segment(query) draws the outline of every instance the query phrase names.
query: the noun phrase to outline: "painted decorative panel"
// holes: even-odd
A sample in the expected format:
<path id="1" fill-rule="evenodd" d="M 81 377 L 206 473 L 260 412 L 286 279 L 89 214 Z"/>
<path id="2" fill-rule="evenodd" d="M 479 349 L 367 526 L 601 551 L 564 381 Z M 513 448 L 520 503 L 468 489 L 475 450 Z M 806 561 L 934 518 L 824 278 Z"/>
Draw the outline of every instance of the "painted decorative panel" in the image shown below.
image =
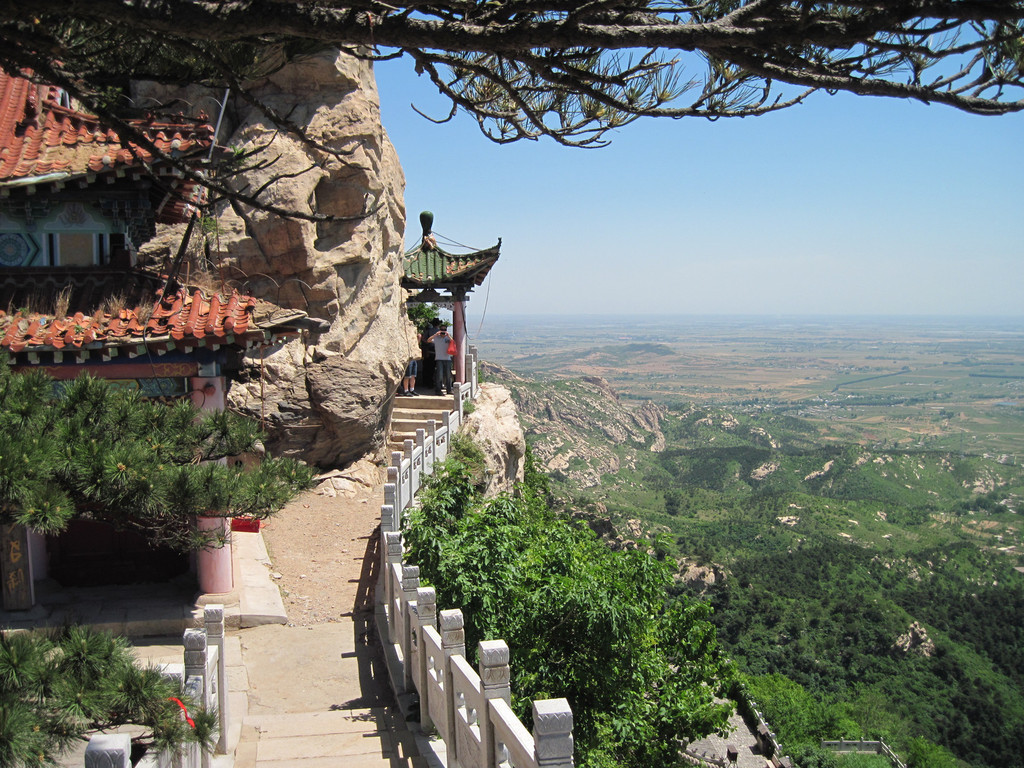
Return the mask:
<path id="1" fill-rule="evenodd" d="M 32 266 L 40 252 L 39 245 L 31 235 L 21 232 L 0 232 L 0 267 L 15 267 Z"/>

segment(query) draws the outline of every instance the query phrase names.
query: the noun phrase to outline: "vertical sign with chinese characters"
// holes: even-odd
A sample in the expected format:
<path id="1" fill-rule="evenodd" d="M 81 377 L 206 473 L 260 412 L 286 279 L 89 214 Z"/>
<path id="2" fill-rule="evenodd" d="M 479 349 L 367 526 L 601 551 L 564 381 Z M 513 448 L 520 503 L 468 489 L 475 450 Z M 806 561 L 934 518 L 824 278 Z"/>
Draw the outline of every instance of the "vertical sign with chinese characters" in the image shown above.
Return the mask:
<path id="1" fill-rule="evenodd" d="M 34 601 L 32 576 L 29 564 L 28 533 L 25 526 L 17 525 L 1 525 L 0 530 L 0 545 L 2 549 L 0 561 L 3 584 L 3 609 L 8 610 L 26 610 L 32 608 Z"/>

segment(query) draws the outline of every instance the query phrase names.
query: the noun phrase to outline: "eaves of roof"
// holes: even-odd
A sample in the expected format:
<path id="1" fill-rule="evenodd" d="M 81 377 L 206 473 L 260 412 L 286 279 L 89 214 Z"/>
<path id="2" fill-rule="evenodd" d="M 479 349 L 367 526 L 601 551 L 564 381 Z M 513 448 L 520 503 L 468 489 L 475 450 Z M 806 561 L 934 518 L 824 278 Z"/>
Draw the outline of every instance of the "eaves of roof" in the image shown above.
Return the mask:
<path id="1" fill-rule="evenodd" d="M 474 287 L 482 284 L 490 270 L 499 258 L 501 245 L 500 240 L 497 245 L 487 249 L 464 254 L 452 254 L 436 247 L 426 247 L 420 246 L 408 252 L 405 257 L 404 274 L 402 285 L 407 288 L 421 289 L 430 287 L 452 290 L 461 288 L 470 290 Z"/>
<path id="2" fill-rule="evenodd" d="M 61 105 L 61 89 L 0 71 L 0 183 L 34 179 L 56 173 L 75 175 L 113 170 L 118 168 L 147 166 L 155 160 L 151 152 L 131 142 L 124 143 L 114 130 L 103 125 L 98 117 Z M 173 156 L 183 156 L 207 149 L 213 144 L 213 126 L 197 121 L 162 121 L 150 118 L 127 121 L 164 153 Z"/>
<path id="3" fill-rule="evenodd" d="M 154 300 L 87 314 L 81 311 L 61 316 L 24 310 L 11 313 L 0 310 L 0 349 L 10 354 L 26 352 L 75 352 L 81 350 L 107 350 L 119 347 L 139 347 L 161 351 L 193 347 L 248 346 L 284 336 L 297 335 L 306 324 L 306 313 L 296 310 L 281 310 L 257 319 L 254 314 L 258 299 L 235 290 L 230 293 L 208 292 L 195 288 L 177 288 L 165 296 L 162 288 L 150 294 Z"/>

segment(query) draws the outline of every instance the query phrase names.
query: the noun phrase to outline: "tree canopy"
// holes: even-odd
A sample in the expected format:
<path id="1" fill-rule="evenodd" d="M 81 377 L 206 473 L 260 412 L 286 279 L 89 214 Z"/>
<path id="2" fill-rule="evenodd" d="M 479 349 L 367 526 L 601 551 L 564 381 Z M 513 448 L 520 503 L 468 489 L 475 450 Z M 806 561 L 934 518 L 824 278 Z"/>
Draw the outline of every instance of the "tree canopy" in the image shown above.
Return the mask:
<path id="1" fill-rule="evenodd" d="M 189 400 L 170 405 L 142 398 L 136 390 L 116 389 L 107 382 L 84 374 L 57 393 L 52 379 L 38 371 L 19 375 L 0 365 L 0 522 L 23 524 L 46 534 L 63 531 L 71 518 L 81 516 L 106 521 L 119 528 L 139 531 L 150 540 L 185 551 L 207 546 L 210 535 L 196 529 L 196 515 L 250 516 L 265 517 L 278 509 L 311 480 L 312 470 L 290 459 L 267 459 L 251 473 L 210 461 L 252 449 L 260 434 L 252 421 L 228 412 L 214 412 L 202 417 Z"/>
<path id="2" fill-rule="evenodd" d="M 220 0 L 6 0 L 0 7 L 0 65 L 9 71 L 27 68 L 96 105 L 120 77 L 216 83 L 244 92 L 245 78 L 270 70 L 295 52 L 337 45 L 369 58 L 408 56 L 457 110 L 473 113 L 485 135 L 499 143 L 547 136 L 566 145 L 597 146 L 607 142 L 606 132 L 644 116 L 707 117 L 758 115 L 792 106 L 818 90 L 911 99 L 988 115 L 1021 111 L 1024 3 L 1017 0 L 873 0 L 838 2 L 795 0 L 711 0 L 689 3 L 672 0 L 415 0 L 398 4 L 372 0 Z"/>
<path id="3" fill-rule="evenodd" d="M 419 565 L 422 580 L 436 587 L 438 607 L 460 607 L 465 615 L 467 655 L 474 658 L 479 640 L 503 638 L 511 650 L 513 707 L 525 723 L 530 716 L 530 700 L 566 696 L 572 708 L 577 765 L 642 768 L 678 763 L 679 740 L 726 732 L 732 705 L 716 698 L 730 687 L 733 667 L 719 648 L 706 603 L 666 594 L 672 579 L 669 565 L 644 551 L 612 551 L 587 528 L 577 527 L 547 506 L 544 477 L 535 474 L 528 459 L 526 481 L 518 486 L 519 496 L 483 500 L 473 482 L 483 470 L 478 448 L 457 438 L 448 461 L 438 468 L 420 499 L 421 507 L 410 512 L 403 535 L 409 561 Z"/>

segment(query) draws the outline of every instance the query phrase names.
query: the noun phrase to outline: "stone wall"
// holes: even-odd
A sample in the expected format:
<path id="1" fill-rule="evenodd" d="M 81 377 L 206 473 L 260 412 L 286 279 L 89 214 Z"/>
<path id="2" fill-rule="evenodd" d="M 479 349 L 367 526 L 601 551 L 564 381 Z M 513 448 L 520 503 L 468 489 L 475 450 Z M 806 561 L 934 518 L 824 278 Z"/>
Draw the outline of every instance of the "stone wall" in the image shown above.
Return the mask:
<path id="1" fill-rule="evenodd" d="M 235 203 L 219 205 L 216 226 L 207 226 L 207 240 L 213 268 L 208 278 L 216 284 L 237 287 L 282 306 L 301 309 L 329 324 L 329 329 L 246 357 L 241 377 L 227 393 L 230 406 L 263 421 L 272 435 L 267 447 L 273 455 L 301 458 L 324 467 L 341 466 L 366 455 L 382 456 L 387 415 L 405 360 L 416 347 L 415 332 L 407 321 L 401 280 L 405 213 L 403 200 L 404 178 L 396 153 L 380 123 L 379 102 L 371 65 L 334 51 L 299 58 L 273 75 L 251 84 L 248 90 L 257 100 L 303 128 L 310 142 L 280 131 L 259 108 L 242 101 L 229 101 L 218 141 L 246 153 L 258 150 L 246 163 L 264 165 L 232 180 L 237 189 L 267 188 L 262 200 L 288 210 L 353 218 L 349 221 L 318 223 L 286 218 Z M 192 112 L 204 111 L 215 120 L 222 94 L 195 87 L 173 90 L 163 86 L 137 84 L 134 95 L 138 104 L 167 104 L 176 98 Z M 182 227 L 164 229 L 143 254 L 153 264 L 178 248 Z"/>

